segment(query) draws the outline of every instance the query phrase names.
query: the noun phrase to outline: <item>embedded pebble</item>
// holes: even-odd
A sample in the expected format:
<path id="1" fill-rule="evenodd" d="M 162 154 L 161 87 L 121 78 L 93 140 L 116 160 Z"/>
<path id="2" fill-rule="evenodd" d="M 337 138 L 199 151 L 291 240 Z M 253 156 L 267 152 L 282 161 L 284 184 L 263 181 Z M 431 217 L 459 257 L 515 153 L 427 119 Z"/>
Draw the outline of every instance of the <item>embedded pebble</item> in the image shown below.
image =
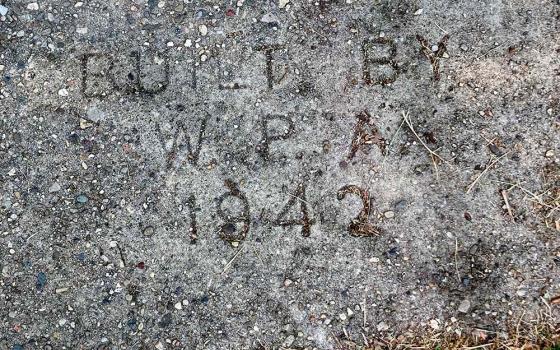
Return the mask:
<path id="1" fill-rule="evenodd" d="M 202 24 L 203 25 L 199 25 L 198 29 L 200 33 L 202 36 L 206 36 L 208 32 L 208 29 L 206 25 Z"/>
<path id="2" fill-rule="evenodd" d="M 462 313 L 467 313 L 470 309 L 471 305 L 469 300 L 468 299 L 464 299 L 460 304 L 458 308 L 458 311 Z"/>

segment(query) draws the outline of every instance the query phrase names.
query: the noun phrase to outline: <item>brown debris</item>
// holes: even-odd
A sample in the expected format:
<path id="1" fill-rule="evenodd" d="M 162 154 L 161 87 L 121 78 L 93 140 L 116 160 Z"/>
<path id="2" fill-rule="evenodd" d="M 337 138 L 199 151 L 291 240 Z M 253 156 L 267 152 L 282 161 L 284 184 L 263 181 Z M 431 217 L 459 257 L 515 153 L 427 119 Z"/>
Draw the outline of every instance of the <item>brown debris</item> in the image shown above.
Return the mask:
<path id="1" fill-rule="evenodd" d="M 353 159 L 355 156 L 359 148 L 364 145 L 370 145 L 374 144 L 378 146 L 383 154 L 386 154 L 386 140 L 382 136 L 378 128 L 373 122 L 372 118 L 367 111 L 363 111 L 356 116 L 358 123 L 356 124 L 350 152 L 347 159 Z M 366 131 L 369 127 L 370 132 Z"/>

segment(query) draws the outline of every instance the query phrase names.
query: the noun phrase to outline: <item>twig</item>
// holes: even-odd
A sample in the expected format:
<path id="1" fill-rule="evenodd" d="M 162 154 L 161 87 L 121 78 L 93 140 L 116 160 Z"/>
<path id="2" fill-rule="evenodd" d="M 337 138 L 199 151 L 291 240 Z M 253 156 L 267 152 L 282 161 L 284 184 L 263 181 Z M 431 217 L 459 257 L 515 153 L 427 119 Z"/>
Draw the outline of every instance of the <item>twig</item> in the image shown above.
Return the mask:
<path id="1" fill-rule="evenodd" d="M 233 262 L 241 252 L 244 248 L 244 245 L 241 245 L 241 246 L 232 258 L 225 266 L 221 274 L 223 275 L 231 265 Z"/>
<path id="2" fill-rule="evenodd" d="M 439 173 L 436 159 L 435 158 L 433 155 L 430 155 L 430 156 L 432 160 L 435 171 L 436 177 L 436 181 L 439 181 Z"/>
<path id="3" fill-rule="evenodd" d="M 433 163 L 434 168 L 436 177 L 436 180 L 439 181 L 439 173 L 437 163 L 437 159 L 442 160 L 440 161 L 445 161 L 440 155 L 430 149 L 419 136 L 416 132 L 412 124 L 408 115 L 408 112 L 406 113 L 403 112 L 403 118 L 409 128 L 418 140 L 426 150 L 430 153 L 430 157 Z"/>
<path id="4" fill-rule="evenodd" d="M 364 343 L 366 347 L 369 347 L 369 344 L 367 339 L 364 333 L 362 332 L 361 331 L 362 338 L 363 336 Z"/>
<path id="5" fill-rule="evenodd" d="M 508 151 L 501 156 L 497 158 L 488 165 L 478 176 L 471 184 L 468 188 L 466 192 L 467 194 L 471 192 L 474 187 L 486 172 L 493 166 L 501 159 L 510 153 Z"/>
<path id="6" fill-rule="evenodd" d="M 511 207 L 509 203 L 507 191 L 505 190 L 501 190 L 501 193 L 503 198 L 509 215 L 513 218 L 513 213 Z"/>
<path id="7" fill-rule="evenodd" d="M 404 120 L 409 128 L 418 140 L 427 151 L 433 156 L 443 161 L 445 161 L 440 155 L 430 149 L 419 136 L 416 132 L 409 118 L 408 113 L 402 112 L 402 113 Z"/>
<path id="8" fill-rule="evenodd" d="M 287 192 L 288 195 L 300 201 L 301 202 L 306 204 L 310 206 L 311 208 L 311 204 L 301 198 L 297 196 L 292 194 L 292 193 Z"/>
<path id="9" fill-rule="evenodd" d="M 460 276 L 460 274 L 458 268 L 458 241 L 456 237 L 455 240 L 455 267 L 458 280 L 459 283 L 461 281 Z"/>
<path id="10" fill-rule="evenodd" d="M 525 314 L 525 311 L 523 311 L 522 315 L 520 317 L 516 326 L 515 343 L 514 343 L 516 347 L 518 345 L 519 333 L 519 328 L 522 320 Z"/>
<path id="11" fill-rule="evenodd" d="M 363 310 L 363 327 L 366 328 L 367 326 L 367 310 L 366 297 L 364 297 Z"/>
<path id="12" fill-rule="evenodd" d="M 538 195 L 534 193 L 531 192 L 522 186 L 521 187 L 521 182 L 516 183 L 512 183 L 503 181 L 497 181 L 495 182 L 505 184 L 511 186 L 508 190 L 509 191 L 510 191 L 515 188 L 518 188 L 523 192 L 532 197 L 531 201 L 535 202 L 550 209 L 554 209 L 556 208 L 544 202 L 540 197 L 544 195 L 546 191 Z"/>
<path id="13" fill-rule="evenodd" d="M 492 344 L 494 343 L 488 343 L 490 344 L 486 344 L 470 347 L 463 347 L 462 350 L 470 350 L 484 348 L 490 346 L 494 345 Z"/>

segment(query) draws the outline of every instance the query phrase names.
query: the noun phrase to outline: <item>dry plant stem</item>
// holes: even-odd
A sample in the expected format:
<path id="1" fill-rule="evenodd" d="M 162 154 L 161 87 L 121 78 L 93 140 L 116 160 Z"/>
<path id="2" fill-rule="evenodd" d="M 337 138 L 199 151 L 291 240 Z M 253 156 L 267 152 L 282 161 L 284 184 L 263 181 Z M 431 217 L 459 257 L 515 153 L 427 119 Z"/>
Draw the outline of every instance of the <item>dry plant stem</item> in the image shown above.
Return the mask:
<path id="1" fill-rule="evenodd" d="M 410 120 L 408 112 L 402 112 L 404 122 L 405 122 L 411 131 L 425 149 L 429 152 L 434 168 L 434 169 L 436 176 L 436 180 L 439 181 L 439 172 L 437 164 L 438 160 L 446 162 L 445 161 L 441 156 L 427 146 L 426 144 L 419 136 L 416 132 L 411 121 Z"/>
<path id="2" fill-rule="evenodd" d="M 457 277 L 457 281 L 460 282 L 461 280 L 459 271 L 458 266 L 458 241 L 456 237 L 455 239 L 455 266 Z"/>
<path id="3" fill-rule="evenodd" d="M 501 156 L 497 158 L 488 165 L 477 177 L 471 184 L 468 188 L 466 192 L 467 194 L 471 192 L 481 178 L 485 175 L 487 171 L 491 168 L 500 160 L 508 154 L 510 152 L 506 152 Z"/>
<path id="4" fill-rule="evenodd" d="M 542 198 L 539 197 L 541 197 L 547 192 L 545 191 L 538 195 L 531 192 L 521 185 L 521 182 L 515 184 L 513 183 L 501 181 L 497 181 L 495 182 L 511 186 L 508 190 L 509 191 L 510 191 L 515 188 L 519 188 L 521 191 L 525 193 L 531 197 L 530 201 L 537 203 L 550 209 L 558 209 L 544 202 Z"/>
<path id="5" fill-rule="evenodd" d="M 416 132 L 410 120 L 408 112 L 407 113 L 403 112 L 402 113 L 405 122 L 411 131 L 426 150 L 434 157 L 442 161 L 445 161 L 440 155 L 430 149 L 425 143 L 419 136 Z"/>
<path id="6" fill-rule="evenodd" d="M 508 196 L 508 194 L 506 190 L 502 190 L 501 193 L 503 198 L 509 215 L 513 218 L 513 213 L 511 207 L 509 203 Z"/>
<path id="7" fill-rule="evenodd" d="M 461 349 L 465 350 L 469 350 L 480 349 L 488 347 L 494 344 L 485 344 L 481 345 L 472 347 L 464 347 Z"/>
<path id="8" fill-rule="evenodd" d="M 430 156 L 432 160 L 435 171 L 436 177 L 436 181 L 439 181 L 439 173 L 437 163 L 437 161 L 433 155 L 430 155 Z"/>
<path id="9" fill-rule="evenodd" d="M 244 245 L 241 245 L 241 246 L 232 258 L 225 266 L 221 274 L 223 275 L 229 268 L 233 262 L 238 256 L 242 251 L 244 249 Z"/>

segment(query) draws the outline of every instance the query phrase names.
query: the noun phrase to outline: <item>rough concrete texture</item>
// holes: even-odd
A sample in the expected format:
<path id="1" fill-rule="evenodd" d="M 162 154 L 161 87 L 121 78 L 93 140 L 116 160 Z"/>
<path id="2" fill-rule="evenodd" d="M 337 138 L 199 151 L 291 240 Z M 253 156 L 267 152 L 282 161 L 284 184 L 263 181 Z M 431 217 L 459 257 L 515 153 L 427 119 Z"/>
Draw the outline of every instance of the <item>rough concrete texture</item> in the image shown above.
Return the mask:
<path id="1" fill-rule="evenodd" d="M 532 319 L 544 308 L 558 316 L 557 296 L 560 292 L 559 126 L 560 120 L 560 2 L 549 0 L 469 1 L 417 0 L 278 0 L 272 1 L 114 0 L 110 1 L 0 0 L 7 11 L 0 19 L 0 349 L 179 349 L 336 348 L 342 339 L 363 343 L 364 338 L 407 330 L 451 332 L 474 327 L 501 334 L 513 320 Z"/>

